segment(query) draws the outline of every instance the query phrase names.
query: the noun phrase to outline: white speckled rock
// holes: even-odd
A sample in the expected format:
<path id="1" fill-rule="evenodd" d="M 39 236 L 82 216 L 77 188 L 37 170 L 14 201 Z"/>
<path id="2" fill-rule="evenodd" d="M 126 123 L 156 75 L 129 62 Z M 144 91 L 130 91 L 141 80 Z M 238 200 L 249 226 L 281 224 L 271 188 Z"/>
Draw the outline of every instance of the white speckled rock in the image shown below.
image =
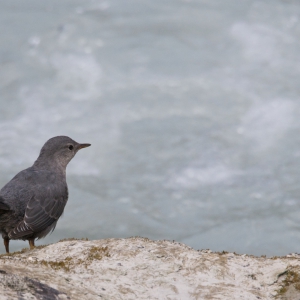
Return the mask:
<path id="1" fill-rule="evenodd" d="M 288 274 L 298 274 L 300 269 L 300 256 L 294 255 L 278 258 L 269 258 L 238 255 L 231 253 L 213 253 L 208 250 L 197 251 L 179 243 L 167 241 L 153 241 L 143 238 L 130 238 L 126 239 L 111 239 L 91 241 L 77 240 L 70 240 L 29 251 L 7 255 L 2 255 L 0 261 L 0 299 L 140 299 L 248 299 L 273 299 L 284 283 L 287 287 L 283 294 L 282 299 L 300 299 L 299 292 L 295 283 L 288 285 L 284 280 Z"/>

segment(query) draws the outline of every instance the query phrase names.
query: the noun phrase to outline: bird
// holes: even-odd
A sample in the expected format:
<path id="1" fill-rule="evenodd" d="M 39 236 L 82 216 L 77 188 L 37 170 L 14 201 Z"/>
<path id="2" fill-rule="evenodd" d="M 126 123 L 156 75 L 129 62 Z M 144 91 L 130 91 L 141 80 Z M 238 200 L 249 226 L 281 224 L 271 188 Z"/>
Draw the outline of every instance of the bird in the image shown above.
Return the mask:
<path id="1" fill-rule="evenodd" d="M 55 229 L 58 220 L 62 214 L 66 205 L 68 198 L 68 188 L 66 178 L 66 167 L 71 160 L 80 149 L 91 146 L 91 144 L 85 143 L 81 144 L 66 136 L 56 136 L 48 140 L 41 149 L 38 157 L 32 166 L 20 172 L 11 179 L 0 191 L 0 232 L 2 235 L 6 252 L 9 253 L 9 244 L 10 240 L 28 240 L 30 249 L 35 249 L 35 240 L 44 237 Z"/>

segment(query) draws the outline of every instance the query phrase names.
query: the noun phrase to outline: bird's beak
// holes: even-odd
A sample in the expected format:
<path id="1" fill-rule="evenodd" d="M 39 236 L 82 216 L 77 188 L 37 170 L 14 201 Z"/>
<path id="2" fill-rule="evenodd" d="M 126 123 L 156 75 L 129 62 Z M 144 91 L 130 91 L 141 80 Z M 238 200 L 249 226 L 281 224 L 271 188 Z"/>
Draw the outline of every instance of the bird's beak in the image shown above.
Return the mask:
<path id="1" fill-rule="evenodd" d="M 91 146 L 91 144 L 86 143 L 84 144 L 78 144 L 77 146 L 77 150 L 81 150 L 79 149 L 85 148 Z"/>

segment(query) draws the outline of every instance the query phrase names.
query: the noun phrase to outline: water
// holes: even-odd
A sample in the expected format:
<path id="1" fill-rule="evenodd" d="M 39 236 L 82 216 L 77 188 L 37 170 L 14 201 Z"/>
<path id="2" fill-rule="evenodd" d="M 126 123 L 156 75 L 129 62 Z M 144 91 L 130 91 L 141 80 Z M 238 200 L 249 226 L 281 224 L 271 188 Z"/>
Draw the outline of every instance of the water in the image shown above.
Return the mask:
<path id="1" fill-rule="evenodd" d="M 90 0 L 54 1 L 49 2 L 34 0 L 9 2 L 0 0 L 0 94 L 0 182 L 2 186 L 16 173 L 32 164 L 45 140 L 56 135 L 67 135 L 78 141 L 91 143 L 92 147 L 82 150 L 69 165 L 67 171 L 70 199 L 54 233 L 38 243 L 50 243 L 66 237 L 86 237 L 94 239 L 140 235 L 154 239 L 178 240 L 198 249 L 207 248 L 253 254 L 282 255 L 300 250 L 300 143 L 299 62 L 300 6 L 298 1 L 245 1 L 201 0 L 196 1 L 162 0 L 94 1 Z M 21 241 L 13 241 L 12 251 L 28 246 Z"/>

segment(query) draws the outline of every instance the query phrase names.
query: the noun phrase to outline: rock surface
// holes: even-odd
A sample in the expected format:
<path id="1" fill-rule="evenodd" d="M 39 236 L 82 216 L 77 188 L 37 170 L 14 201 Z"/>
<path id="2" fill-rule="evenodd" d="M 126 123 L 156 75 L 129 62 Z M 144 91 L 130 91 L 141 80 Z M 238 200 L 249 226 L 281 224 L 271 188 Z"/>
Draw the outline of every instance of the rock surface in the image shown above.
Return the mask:
<path id="1" fill-rule="evenodd" d="M 136 237 L 124 239 L 110 239 L 90 241 L 70 239 L 46 246 L 41 246 L 31 251 L 28 250 L 0 256 L 0 299 L 81 299 L 220 299 L 294 299 L 300 299 L 300 255 L 295 254 L 284 257 L 265 258 L 231 253 L 214 253 L 209 250 L 197 251 L 177 242 L 163 241 L 152 241 L 148 239 Z"/>

